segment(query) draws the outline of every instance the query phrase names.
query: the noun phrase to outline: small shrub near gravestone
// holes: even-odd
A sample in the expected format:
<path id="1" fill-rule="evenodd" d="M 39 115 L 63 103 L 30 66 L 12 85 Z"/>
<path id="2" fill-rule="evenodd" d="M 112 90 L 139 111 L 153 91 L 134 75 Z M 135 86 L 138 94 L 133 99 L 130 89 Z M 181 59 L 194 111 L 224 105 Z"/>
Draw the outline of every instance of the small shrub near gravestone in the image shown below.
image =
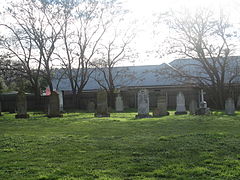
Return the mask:
<path id="1" fill-rule="evenodd" d="M 104 91 L 99 91 L 97 94 L 97 112 L 93 115 L 96 117 L 110 117 L 110 114 L 108 110 L 107 95 L 106 91 L 102 90 Z"/>
<path id="2" fill-rule="evenodd" d="M 144 89 L 142 91 L 141 89 L 138 93 L 138 115 L 134 116 L 137 118 L 150 118 L 153 116 L 149 115 L 149 94 L 148 90 Z"/>
<path id="3" fill-rule="evenodd" d="M 26 96 L 24 92 L 20 91 L 21 92 L 18 92 L 17 96 L 17 100 L 16 105 L 17 103 L 17 115 L 15 115 L 15 118 L 29 118 L 29 114 L 27 114 L 27 103 Z"/>

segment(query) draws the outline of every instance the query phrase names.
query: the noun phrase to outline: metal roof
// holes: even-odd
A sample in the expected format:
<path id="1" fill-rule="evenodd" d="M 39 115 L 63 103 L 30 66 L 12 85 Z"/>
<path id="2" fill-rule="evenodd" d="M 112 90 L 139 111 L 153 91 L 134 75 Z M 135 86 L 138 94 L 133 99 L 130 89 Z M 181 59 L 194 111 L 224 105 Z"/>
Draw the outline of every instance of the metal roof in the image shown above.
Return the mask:
<path id="1" fill-rule="evenodd" d="M 117 88 L 124 87 L 140 87 L 163 86 L 169 86 L 184 85 L 180 81 L 168 75 L 163 72 L 172 67 L 177 67 L 182 66 L 189 71 L 194 74 L 200 73 L 204 75 L 202 70 L 193 65 L 199 64 L 196 60 L 190 59 L 176 59 L 168 64 L 164 63 L 159 65 L 134 66 L 122 67 L 117 67 L 113 68 L 113 76 L 118 73 L 118 75 L 114 82 Z M 100 89 L 99 85 L 94 78 L 103 79 L 103 75 L 97 70 L 92 73 L 90 78 L 83 91 L 90 91 Z M 71 91 L 70 81 L 66 78 L 62 78 L 58 86 L 58 90 Z M 237 58 L 237 61 L 232 61 L 230 67 L 236 66 L 236 63 L 239 63 L 239 58 Z M 53 86 L 55 90 L 57 86 L 57 79 L 53 79 Z M 238 83 L 240 82 L 240 78 L 239 77 L 234 80 Z"/>

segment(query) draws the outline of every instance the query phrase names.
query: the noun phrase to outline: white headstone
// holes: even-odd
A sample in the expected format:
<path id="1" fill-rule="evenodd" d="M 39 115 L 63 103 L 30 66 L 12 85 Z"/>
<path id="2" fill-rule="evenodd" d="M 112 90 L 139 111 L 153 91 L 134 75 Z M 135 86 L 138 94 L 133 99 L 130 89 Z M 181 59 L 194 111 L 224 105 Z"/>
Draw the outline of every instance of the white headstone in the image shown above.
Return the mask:
<path id="1" fill-rule="evenodd" d="M 176 99 L 176 103 L 177 105 L 175 114 L 187 114 L 185 104 L 185 98 L 183 93 L 181 92 L 180 91 L 177 95 Z"/>
<path id="2" fill-rule="evenodd" d="M 123 112 L 124 111 L 124 107 L 122 98 L 119 93 L 118 96 L 116 98 L 115 104 L 116 112 Z"/>
<path id="3" fill-rule="evenodd" d="M 203 90 L 202 88 L 200 92 L 201 99 L 199 105 L 200 108 L 207 108 L 207 103 L 204 99 L 204 94 L 206 94 Z"/>
<path id="4" fill-rule="evenodd" d="M 64 111 L 63 106 L 63 93 L 64 92 L 60 91 L 58 93 L 59 100 L 59 104 L 60 112 L 63 112 Z"/>
<path id="5" fill-rule="evenodd" d="M 204 99 L 204 94 L 206 94 L 201 88 L 200 95 L 201 99 L 200 97 L 199 107 L 196 112 L 197 115 L 210 115 L 211 113 L 210 109 L 207 107 L 207 103 Z"/>
<path id="6" fill-rule="evenodd" d="M 138 93 L 138 114 L 148 114 L 149 112 L 149 94 L 147 90 L 140 90 Z"/>
<path id="7" fill-rule="evenodd" d="M 148 90 L 144 89 L 142 91 L 141 89 L 138 93 L 138 115 L 135 117 L 139 118 L 150 117 L 149 112 L 149 94 Z"/>
<path id="8" fill-rule="evenodd" d="M 234 115 L 235 113 L 235 107 L 234 100 L 232 98 L 228 98 L 225 102 L 225 113 L 228 115 Z"/>

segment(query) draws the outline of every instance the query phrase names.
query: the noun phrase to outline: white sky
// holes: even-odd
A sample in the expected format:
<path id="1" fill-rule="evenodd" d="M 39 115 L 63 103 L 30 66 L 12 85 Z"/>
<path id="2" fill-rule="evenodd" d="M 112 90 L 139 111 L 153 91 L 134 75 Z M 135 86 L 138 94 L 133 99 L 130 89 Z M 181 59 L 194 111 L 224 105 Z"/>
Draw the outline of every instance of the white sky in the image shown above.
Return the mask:
<path id="1" fill-rule="evenodd" d="M 138 21 L 138 32 L 135 40 L 133 45 L 134 49 L 139 55 L 138 61 L 136 61 L 135 65 L 159 64 L 173 60 L 178 57 L 168 55 L 163 57 L 164 58 L 159 58 L 155 52 L 158 48 L 157 47 L 162 45 L 162 42 L 168 33 L 168 29 L 163 26 L 160 30 L 160 36 L 156 37 L 153 36 L 153 31 L 157 29 L 153 26 L 154 19 L 153 14 L 157 14 L 162 13 L 169 10 L 178 11 L 182 9 L 189 9 L 193 11 L 200 7 L 208 8 L 218 13 L 222 10 L 229 18 L 232 22 L 236 23 L 237 21 L 240 22 L 240 0 L 119 0 L 122 1 L 125 8 L 130 10 L 131 12 L 128 19 L 134 19 Z M 2 11 L 2 7 L 6 2 L 11 0 L 0 0 L 0 12 Z M 150 53 L 146 52 L 153 51 Z"/>
<path id="2" fill-rule="evenodd" d="M 238 12 L 240 8 L 240 0 L 122 0 L 125 7 L 131 11 L 132 18 L 135 18 L 140 21 L 143 20 L 143 22 L 140 27 L 141 31 L 139 32 L 137 37 L 135 46 L 138 52 L 141 52 L 139 56 L 140 62 L 136 62 L 136 64 L 160 64 L 164 62 L 168 62 L 178 57 L 175 56 L 167 55 L 162 58 L 156 57 L 157 54 L 153 52 L 151 53 L 146 53 L 146 51 L 157 50 L 157 45 L 161 45 L 161 41 L 167 36 L 168 30 L 165 26 L 160 31 L 161 37 L 158 38 L 153 36 L 154 25 L 153 24 L 154 19 L 153 14 L 159 14 L 171 10 L 175 11 L 179 11 L 183 9 L 188 9 L 193 12 L 197 9 L 201 7 L 202 8 L 207 8 L 217 13 L 222 12 L 229 17 L 229 20 L 235 23 L 236 21 L 240 20 L 240 12 Z"/>

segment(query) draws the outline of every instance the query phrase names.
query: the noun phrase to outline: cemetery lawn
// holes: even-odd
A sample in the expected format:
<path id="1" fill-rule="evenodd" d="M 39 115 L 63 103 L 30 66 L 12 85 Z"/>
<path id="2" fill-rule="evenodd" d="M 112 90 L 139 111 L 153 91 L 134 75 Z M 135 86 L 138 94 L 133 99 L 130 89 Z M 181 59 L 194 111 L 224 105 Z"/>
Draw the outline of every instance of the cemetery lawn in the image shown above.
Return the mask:
<path id="1" fill-rule="evenodd" d="M 0 179 L 13 179 L 20 180 L 37 179 L 41 180 L 52 179 L 72 180 L 79 179 L 87 180 L 98 179 L 102 180 L 141 179 L 145 179 L 149 180 L 158 179 L 180 179 L 184 180 L 189 179 L 230 179 L 239 179 L 240 175 L 240 114 L 233 116 L 228 116 L 216 113 L 211 116 L 192 116 L 186 115 L 176 116 L 172 115 L 160 118 L 144 119 L 134 119 L 135 113 L 112 113 L 110 118 L 93 118 L 93 113 L 72 113 L 64 114 L 64 118 L 47 118 L 40 114 L 30 114 L 31 118 L 27 119 L 15 119 L 13 114 L 5 114 L 0 117 Z"/>

